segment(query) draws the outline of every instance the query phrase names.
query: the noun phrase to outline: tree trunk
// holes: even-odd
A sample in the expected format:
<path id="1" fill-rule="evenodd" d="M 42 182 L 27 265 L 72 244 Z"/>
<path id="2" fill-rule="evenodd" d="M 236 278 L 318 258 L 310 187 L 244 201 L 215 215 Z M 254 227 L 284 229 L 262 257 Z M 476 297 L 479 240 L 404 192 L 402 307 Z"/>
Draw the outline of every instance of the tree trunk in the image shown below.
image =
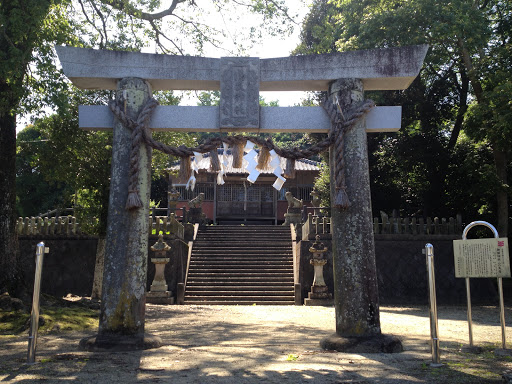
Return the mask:
<path id="1" fill-rule="evenodd" d="M 20 284 L 21 280 L 18 266 L 19 256 L 17 237 L 15 230 L 16 220 L 16 212 L 15 208 L 16 198 L 15 180 L 16 172 L 15 164 L 16 154 L 16 120 L 15 116 L 11 114 L 9 110 L 0 111 L 0 216 L 0 293 L 6 291 L 13 295 L 19 294 L 22 287 Z"/>
<path id="2" fill-rule="evenodd" d="M 21 272 L 18 265 L 19 253 L 15 229 L 16 219 L 16 169 L 15 165 L 16 157 L 16 113 L 19 108 L 19 104 L 25 91 L 23 82 L 29 62 L 32 58 L 32 50 L 39 42 L 41 26 L 53 2 L 42 0 L 10 1 L 4 0 L 0 2 L 0 19 L 2 20 L 0 38 L 0 55 L 2 59 L 0 66 L 0 272 L 0 290 L 6 290 L 14 295 L 19 295 L 23 290 Z"/>
<path id="3" fill-rule="evenodd" d="M 100 236 L 98 239 L 96 254 L 96 258 L 94 274 L 92 291 L 91 295 L 91 299 L 95 299 L 97 300 L 101 299 L 102 285 L 104 265 L 105 246 L 106 242 L 105 236 Z"/>
<path id="4" fill-rule="evenodd" d="M 507 155 L 505 151 L 494 148 L 493 152 L 497 176 L 499 184 L 497 190 L 497 228 L 498 232 L 501 237 L 508 237 L 508 225 L 509 211 L 508 202 L 507 179 Z"/>

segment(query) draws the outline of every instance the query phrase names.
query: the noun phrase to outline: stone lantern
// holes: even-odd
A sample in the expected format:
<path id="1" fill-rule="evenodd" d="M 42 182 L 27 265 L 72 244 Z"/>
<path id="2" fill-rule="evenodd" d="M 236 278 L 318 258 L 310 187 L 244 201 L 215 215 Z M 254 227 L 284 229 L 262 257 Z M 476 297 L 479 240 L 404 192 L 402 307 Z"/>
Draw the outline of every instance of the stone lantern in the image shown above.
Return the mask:
<path id="1" fill-rule="evenodd" d="M 151 258 L 151 262 L 155 264 L 155 275 L 149 291 L 146 296 L 146 302 L 154 304 L 174 304 L 174 299 L 172 296 L 172 292 L 168 290 L 168 286 L 165 279 L 165 267 L 170 260 L 167 256 L 167 252 L 172 248 L 163 240 L 163 236 L 161 233 L 158 240 L 150 249 L 155 253 L 155 257 Z"/>
<path id="2" fill-rule="evenodd" d="M 314 278 L 312 286 L 307 299 L 305 299 L 305 305 L 309 306 L 320 305 L 333 305 L 332 294 L 328 292 L 328 288 L 324 280 L 323 273 L 323 269 L 327 262 L 325 255 L 328 249 L 320 240 L 320 236 L 316 234 L 316 239 L 312 246 L 309 248 L 309 252 L 313 254 L 310 260 L 310 264 L 314 266 Z"/>
<path id="3" fill-rule="evenodd" d="M 171 214 L 175 214 L 179 196 L 180 196 L 180 192 L 178 191 L 174 188 L 172 188 L 168 193 L 168 217 L 172 216 L 171 215 Z"/>

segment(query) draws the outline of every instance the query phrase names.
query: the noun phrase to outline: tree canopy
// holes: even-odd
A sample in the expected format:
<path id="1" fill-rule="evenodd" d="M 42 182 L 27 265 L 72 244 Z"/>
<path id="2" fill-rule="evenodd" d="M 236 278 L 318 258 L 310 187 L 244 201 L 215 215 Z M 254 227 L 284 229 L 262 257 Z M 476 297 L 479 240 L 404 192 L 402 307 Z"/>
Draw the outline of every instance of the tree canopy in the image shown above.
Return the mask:
<path id="1" fill-rule="evenodd" d="M 419 77 L 407 91 L 371 94 L 379 103 L 403 105 L 403 130 L 395 137 L 388 136 L 369 143 L 373 152 L 372 165 L 374 202 L 379 204 L 379 196 L 385 196 L 411 213 L 418 212 L 438 215 L 444 210 L 461 210 L 473 218 L 481 212 L 497 219 L 500 233 L 507 234 L 508 210 L 508 195 L 507 174 L 512 138 L 509 133 L 512 126 L 509 99 L 506 94 L 510 89 L 511 70 L 510 51 L 512 4 L 503 1 L 373 0 L 362 1 L 342 0 L 316 0 L 303 26 L 301 44 L 295 49 L 296 54 L 317 53 L 421 44 L 430 44 L 430 49 Z M 487 200 L 491 192 L 497 195 L 497 202 L 491 203 Z"/>

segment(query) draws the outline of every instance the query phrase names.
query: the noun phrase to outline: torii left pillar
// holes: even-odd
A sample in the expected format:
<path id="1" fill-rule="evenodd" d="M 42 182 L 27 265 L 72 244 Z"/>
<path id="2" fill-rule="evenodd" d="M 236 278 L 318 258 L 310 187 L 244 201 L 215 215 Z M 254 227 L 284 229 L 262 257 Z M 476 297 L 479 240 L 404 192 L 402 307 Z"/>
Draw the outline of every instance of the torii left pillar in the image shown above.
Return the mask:
<path id="1" fill-rule="evenodd" d="M 109 202 L 101 309 L 98 335 L 84 339 L 79 343 L 82 348 L 91 351 L 117 351 L 155 348 L 161 346 L 161 338 L 145 334 L 145 289 L 147 277 L 148 243 L 148 220 L 149 214 L 151 149 L 141 144 L 139 150 L 139 169 L 138 188 L 143 207 L 129 211 L 124 208 L 127 200 L 130 174 L 131 131 L 116 119 L 114 124 L 110 193 Z M 151 87 L 145 80 L 137 78 L 124 78 L 117 83 L 116 99 L 124 106 L 126 115 L 135 120 L 145 104 L 151 96 Z"/>

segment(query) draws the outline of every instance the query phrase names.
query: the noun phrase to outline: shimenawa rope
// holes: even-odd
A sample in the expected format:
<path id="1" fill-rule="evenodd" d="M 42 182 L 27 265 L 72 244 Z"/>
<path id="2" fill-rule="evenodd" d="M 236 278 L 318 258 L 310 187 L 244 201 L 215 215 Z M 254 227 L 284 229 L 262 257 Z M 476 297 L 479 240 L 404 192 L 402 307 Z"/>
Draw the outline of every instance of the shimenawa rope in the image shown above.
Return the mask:
<path id="1" fill-rule="evenodd" d="M 335 171 L 336 187 L 337 192 L 334 204 L 339 207 L 346 208 L 350 205 L 346 191 L 344 171 L 343 148 L 343 138 L 345 133 L 357 123 L 374 105 L 373 100 L 365 101 L 358 107 L 343 122 L 340 118 L 332 101 L 328 99 L 324 102 L 324 106 L 331 120 L 331 129 L 327 138 L 320 142 L 306 149 L 293 148 L 289 149 L 275 146 L 270 137 L 266 139 L 254 136 L 240 136 L 242 135 L 212 137 L 199 146 L 190 148 L 185 146 L 173 147 L 154 140 L 149 133 L 149 123 L 151 116 L 159 103 L 151 97 L 146 103 L 135 121 L 124 113 L 122 104 L 115 101 L 110 101 L 109 106 L 116 118 L 126 127 L 132 131 L 132 145 L 130 159 L 130 175 L 129 192 L 126 206 L 128 210 L 142 207 L 142 202 L 138 194 L 139 150 L 140 144 L 144 144 L 172 156 L 181 157 L 182 167 L 187 161 L 190 169 L 190 158 L 195 152 L 204 153 L 216 151 L 224 142 L 234 149 L 233 153 L 235 162 L 235 157 L 240 157 L 239 162 L 243 153 L 236 153 L 245 147 L 245 143 L 249 140 L 259 146 L 263 153 L 273 150 L 280 156 L 287 159 L 286 173 L 290 176 L 294 174 L 295 159 L 308 158 L 326 150 L 334 144 L 336 155 Z M 233 164 L 234 167 L 241 167 L 242 164 Z M 258 167 L 264 167 L 264 164 L 258 164 Z"/>

